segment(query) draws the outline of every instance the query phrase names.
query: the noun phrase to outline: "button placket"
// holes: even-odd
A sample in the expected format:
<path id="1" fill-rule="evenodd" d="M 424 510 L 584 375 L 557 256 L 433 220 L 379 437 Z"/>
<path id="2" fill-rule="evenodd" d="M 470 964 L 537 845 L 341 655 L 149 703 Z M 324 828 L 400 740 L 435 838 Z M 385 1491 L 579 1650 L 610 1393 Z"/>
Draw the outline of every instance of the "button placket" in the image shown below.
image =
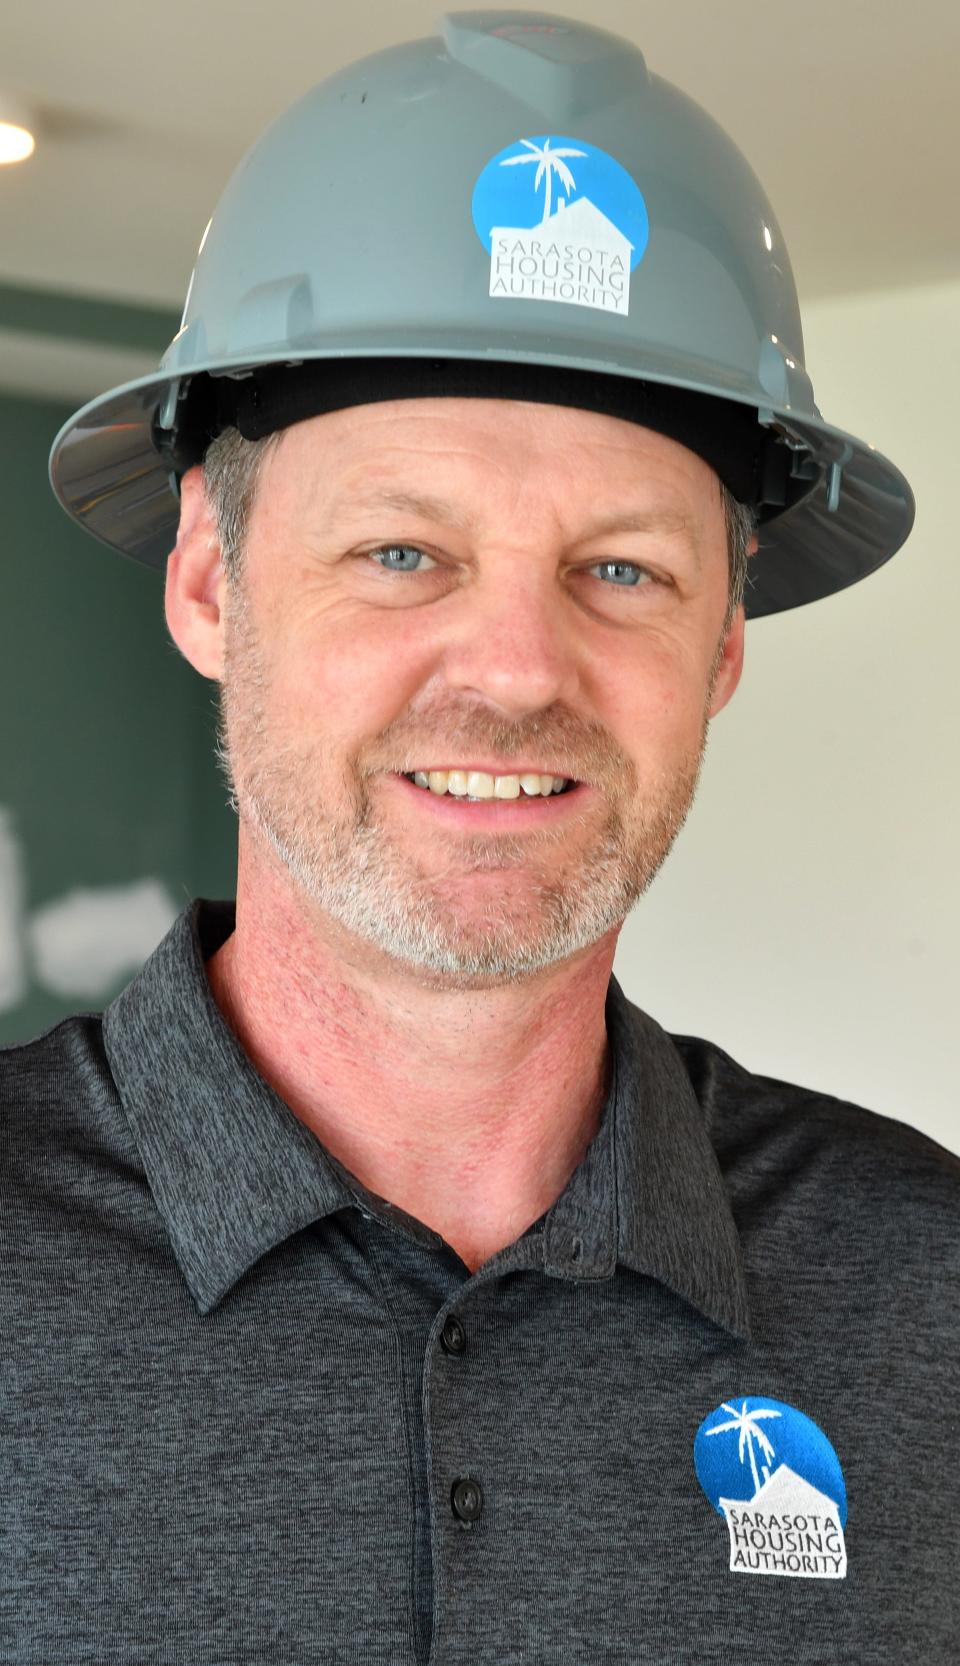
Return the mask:
<path id="1" fill-rule="evenodd" d="M 461 1476 L 452 1483 L 450 1497 L 453 1514 L 465 1526 L 470 1527 L 479 1519 L 483 1506 L 483 1492 L 480 1484 L 473 1476 Z M 453 1313 L 447 1316 L 440 1334 L 441 1346 L 448 1355 L 459 1358 L 466 1351 L 466 1333 L 462 1321 Z"/>

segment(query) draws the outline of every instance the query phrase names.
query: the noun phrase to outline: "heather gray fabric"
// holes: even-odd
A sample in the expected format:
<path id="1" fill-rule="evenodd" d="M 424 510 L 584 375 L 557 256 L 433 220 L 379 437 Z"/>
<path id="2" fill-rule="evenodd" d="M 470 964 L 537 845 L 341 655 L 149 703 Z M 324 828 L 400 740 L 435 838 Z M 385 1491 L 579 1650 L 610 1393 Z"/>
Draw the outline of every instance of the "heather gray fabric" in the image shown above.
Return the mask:
<path id="1" fill-rule="evenodd" d="M 749 1074 L 708 1042 L 667 1035 L 610 983 L 606 1015 L 614 1066 L 600 1129 L 560 1198 L 528 1232 L 473 1274 L 435 1232 L 361 1188 L 258 1077 L 221 1019 L 202 965 L 233 927 L 232 904 L 191 905 L 105 1018 L 83 1014 L 0 1056 L 4 1124 L 0 1538 L 0 1660 L 24 1666 L 415 1666 L 715 1666 L 943 1664 L 960 1660 L 960 1542 L 955 1517 L 960 1342 L 957 1317 L 960 1162 L 911 1128 L 821 1095 Z M 845 1579 L 731 1572 L 727 1525 L 702 1492 L 693 1467 L 693 1437 L 709 1413 L 749 1396 L 772 1396 L 814 1419 L 839 1454 L 848 1496 Z"/>

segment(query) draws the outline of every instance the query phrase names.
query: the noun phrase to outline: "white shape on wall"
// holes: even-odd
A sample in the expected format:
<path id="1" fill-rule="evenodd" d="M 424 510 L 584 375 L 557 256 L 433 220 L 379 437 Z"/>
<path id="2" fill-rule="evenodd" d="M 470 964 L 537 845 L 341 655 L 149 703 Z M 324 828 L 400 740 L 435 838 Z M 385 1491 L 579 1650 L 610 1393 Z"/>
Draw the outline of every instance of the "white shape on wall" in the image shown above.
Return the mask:
<path id="1" fill-rule="evenodd" d="M 24 1000 L 33 981 L 60 998 L 89 1000 L 109 996 L 123 978 L 134 975 L 175 921 L 178 910 L 163 883 L 155 877 L 107 887 L 76 887 L 27 915 L 26 856 L 16 831 L 14 813 L 0 804 L 0 1012 L 12 1011 Z"/>
<path id="2" fill-rule="evenodd" d="M 134 975 L 174 922 L 177 911 L 162 883 L 154 878 L 115 887 L 76 888 L 34 912 L 27 930 L 37 980 L 58 997 L 94 998 L 107 994 L 125 974 Z"/>

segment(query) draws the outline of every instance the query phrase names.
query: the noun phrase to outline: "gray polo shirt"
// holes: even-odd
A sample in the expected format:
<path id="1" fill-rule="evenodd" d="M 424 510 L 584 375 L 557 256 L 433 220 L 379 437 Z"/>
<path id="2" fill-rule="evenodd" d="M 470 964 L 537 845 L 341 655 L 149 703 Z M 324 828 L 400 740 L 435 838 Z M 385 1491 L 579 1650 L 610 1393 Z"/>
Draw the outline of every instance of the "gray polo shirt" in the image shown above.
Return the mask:
<path id="1" fill-rule="evenodd" d="M 80 1015 L 0 1057 L 4 1125 L 0 1539 L 0 1660 L 24 1666 L 308 1666 L 503 1666 L 698 1665 L 887 1666 L 960 1661 L 958 1210 L 960 1161 L 913 1129 L 823 1095 L 750 1074 L 708 1042 L 667 1035 L 610 981 L 605 1013 L 614 1066 L 600 1128 L 561 1196 L 527 1232 L 472 1273 L 438 1234 L 356 1183 L 253 1070 L 213 1002 L 202 963 L 233 929 L 233 905 L 202 903 L 187 908 L 140 974 L 102 1016 Z"/>

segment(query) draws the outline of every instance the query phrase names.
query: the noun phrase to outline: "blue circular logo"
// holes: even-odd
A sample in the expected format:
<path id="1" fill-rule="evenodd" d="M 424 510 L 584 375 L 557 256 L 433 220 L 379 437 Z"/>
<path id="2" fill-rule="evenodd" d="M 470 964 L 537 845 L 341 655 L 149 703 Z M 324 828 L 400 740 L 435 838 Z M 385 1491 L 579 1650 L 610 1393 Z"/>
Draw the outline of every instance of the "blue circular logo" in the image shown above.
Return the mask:
<path id="1" fill-rule="evenodd" d="M 529 231 L 540 229 L 548 241 L 566 235 L 565 214 L 572 213 L 569 231 L 574 237 L 581 222 L 592 230 L 606 222 L 629 246 L 629 270 L 634 270 L 645 252 L 649 235 L 649 222 L 644 198 L 634 180 L 615 158 L 585 141 L 558 135 L 544 135 L 520 139 L 489 160 L 477 179 L 472 198 L 473 222 L 482 244 L 491 253 L 493 228 Z"/>
<path id="2" fill-rule="evenodd" d="M 837 1453 L 818 1425 L 796 1408 L 772 1398 L 752 1396 L 724 1402 L 702 1422 L 694 1440 L 694 1465 L 699 1482 L 717 1514 L 723 1515 L 719 1502 L 721 1498 L 747 1503 L 755 1499 L 783 1466 L 834 1502 L 842 1528 L 846 1525 L 847 1507 L 845 1485 Z"/>

